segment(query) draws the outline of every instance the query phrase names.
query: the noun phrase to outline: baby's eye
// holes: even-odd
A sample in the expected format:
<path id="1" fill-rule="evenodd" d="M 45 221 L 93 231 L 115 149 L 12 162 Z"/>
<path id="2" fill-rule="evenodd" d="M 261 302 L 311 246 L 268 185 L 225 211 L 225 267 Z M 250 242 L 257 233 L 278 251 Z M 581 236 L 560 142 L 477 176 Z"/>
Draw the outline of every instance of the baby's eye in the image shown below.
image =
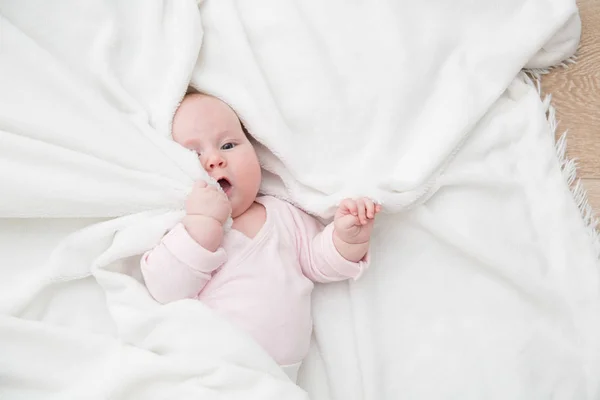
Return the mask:
<path id="1" fill-rule="evenodd" d="M 234 148 L 235 146 L 235 144 L 231 143 L 227 143 L 225 144 L 220 148 L 223 150 L 230 150 Z"/>

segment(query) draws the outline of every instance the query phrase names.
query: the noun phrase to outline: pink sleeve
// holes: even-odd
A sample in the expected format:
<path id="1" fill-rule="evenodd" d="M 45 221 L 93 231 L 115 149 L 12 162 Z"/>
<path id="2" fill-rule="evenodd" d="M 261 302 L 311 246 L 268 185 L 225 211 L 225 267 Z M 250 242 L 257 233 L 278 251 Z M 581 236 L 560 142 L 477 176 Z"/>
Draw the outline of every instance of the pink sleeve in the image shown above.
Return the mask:
<path id="1" fill-rule="evenodd" d="M 195 298 L 211 278 L 212 272 L 224 264 L 227 258 L 225 251 L 221 247 L 214 253 L 205 249 L 192 239 L 183 225 L 179 224 L 164 236 L 161 242 L 153 249 L 144 254 L 141 260 L 141 269 L 147 288 L 154 299 L 162 304 L 185 298 Z"/>
<path id="2" fill-rule="evenodd" d="M 337 250 L 333 242 L 333 236 L 334 228 L 333 224 L 327 225 L 324 229 L 317 219 L 299 210 L 294 208 L 294 217 L 296 232 L 296 245 L 300 260 L 300 264 L 304 275 L 314 282 L 326 283 L 339 281 L 351 278 L 355 280 L 359 278 L 367 267 L 368 269 L 371 254 L 367 253 L 363 260 L 357 263 L 346 260 Z"/>

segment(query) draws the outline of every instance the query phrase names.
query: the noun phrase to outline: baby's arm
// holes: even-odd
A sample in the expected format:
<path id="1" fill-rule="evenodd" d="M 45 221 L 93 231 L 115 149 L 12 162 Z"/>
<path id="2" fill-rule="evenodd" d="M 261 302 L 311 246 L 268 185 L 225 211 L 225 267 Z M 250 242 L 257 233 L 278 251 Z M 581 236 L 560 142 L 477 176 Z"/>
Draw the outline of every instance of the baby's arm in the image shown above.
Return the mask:
<path id="1" fill-rule="evenodd" d="M 221 247 L 213 253 L 199 245 L 190 235 L 182 224 L 178 224 L 169 232 L 155 248 L 145 254 L 141 260 L 141 269 L 147 288 L 154 299 L 162 304 L 186 298 L 196 298 L 211 278 L 212 273 L 224 263 L 227 257 L 225 252 Z"/>
<path id="2" fill-rule="evenodd" d="M 299 255 L 301 268 L 305 276 L 316 282 L 333 282 L 351 278 L 357 279 L 369 265 L 369 257 L 368 253 L 370 236 L 375 215 L 380 210 L 374 204 L 372 208 L 373 213 L 369 213 L 369 207 L 365 207 L 364 200 L 359 201 L 345 200 L 336 214 L 335 221 L 324 228 L 315 218 L 295 208 L 293 210 L 297 250 Z M 359 203 L 365 209 L 365 213 L 359 213 L 358 209 L 354 209 L 351 205 Z"/>
<path id="3" fill-rule="evenodd" d="M 213 272 L 226 261 L 226 254 L 220 246 L 223 238 L 223 226 L 231 211 L 231 206 L 225 194 L 210 186 L 205 181 L 197 181 L 186 201 L 186 214 L 181 224 L 179 224 L 166 235 L 158 246 L 143 256 L 141 262 L 141 269 L 149 292 L 157 301 L 164 303 L 186 298 L 193 298 L 197 296 L 211 278 Z"/>

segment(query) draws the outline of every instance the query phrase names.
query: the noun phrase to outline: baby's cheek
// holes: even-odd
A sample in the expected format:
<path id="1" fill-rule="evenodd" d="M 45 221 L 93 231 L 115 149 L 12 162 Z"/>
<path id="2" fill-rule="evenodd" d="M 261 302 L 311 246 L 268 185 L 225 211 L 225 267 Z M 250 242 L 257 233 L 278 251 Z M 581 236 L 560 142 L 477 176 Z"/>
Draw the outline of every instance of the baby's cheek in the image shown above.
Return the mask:
<path id="1" fill-rule="evenodd" d="M 260 185 L 261 177 L 261 170 L 260 165 L 257 158 L 255 154 L 248 154 L 245 158 L 242 168 L 242 172 L 245 181 L 249 186 L 253 187 L 257 187 Z"/>

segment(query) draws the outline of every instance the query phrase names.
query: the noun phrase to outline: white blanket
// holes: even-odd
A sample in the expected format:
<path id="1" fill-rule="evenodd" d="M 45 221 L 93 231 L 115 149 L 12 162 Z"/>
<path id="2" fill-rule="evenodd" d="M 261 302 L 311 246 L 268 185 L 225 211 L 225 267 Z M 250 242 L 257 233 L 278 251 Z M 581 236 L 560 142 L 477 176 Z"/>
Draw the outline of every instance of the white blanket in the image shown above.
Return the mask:
<path id="1" fill-rule="evenodd" d="M 373 268 L 360 282 L 318 287 L 314 295 L 315 339 L 299 383 L 315 399 L 461 398 L 486 399 L 596 398 L 599 394 L 600 376 L 598 264 L 589 235 L 561 175 L 542 105 L 534 88 L 514 77 L 523 66 L 545 67 L 570 56 L 578 43 L 579 23 L 573 0 L 486 1 L 354 2 L 208 0 L 198 8 L 194 1 L 0 1 L 0 217 L 4 217 L 0 230 L 0 394 L 10 398 L 233 398 L 280 399 L 307 398 L 257 345 L 197 301 L 183 301 L 159 307 L 148 295 L 137 271 L 138 257 L 181 217 L 180 207 L 192 180 L 205 176 L 194 157 L 169 140 L 170 119 L 188 84 L 230 102 L 262 146 L 260 153 L 267 175 L 262 190 L 285 198 L 326 219 L 340 197 L 361 194 L 383 201 L 387 213 L 379 221 L 373 242 Z"/>

